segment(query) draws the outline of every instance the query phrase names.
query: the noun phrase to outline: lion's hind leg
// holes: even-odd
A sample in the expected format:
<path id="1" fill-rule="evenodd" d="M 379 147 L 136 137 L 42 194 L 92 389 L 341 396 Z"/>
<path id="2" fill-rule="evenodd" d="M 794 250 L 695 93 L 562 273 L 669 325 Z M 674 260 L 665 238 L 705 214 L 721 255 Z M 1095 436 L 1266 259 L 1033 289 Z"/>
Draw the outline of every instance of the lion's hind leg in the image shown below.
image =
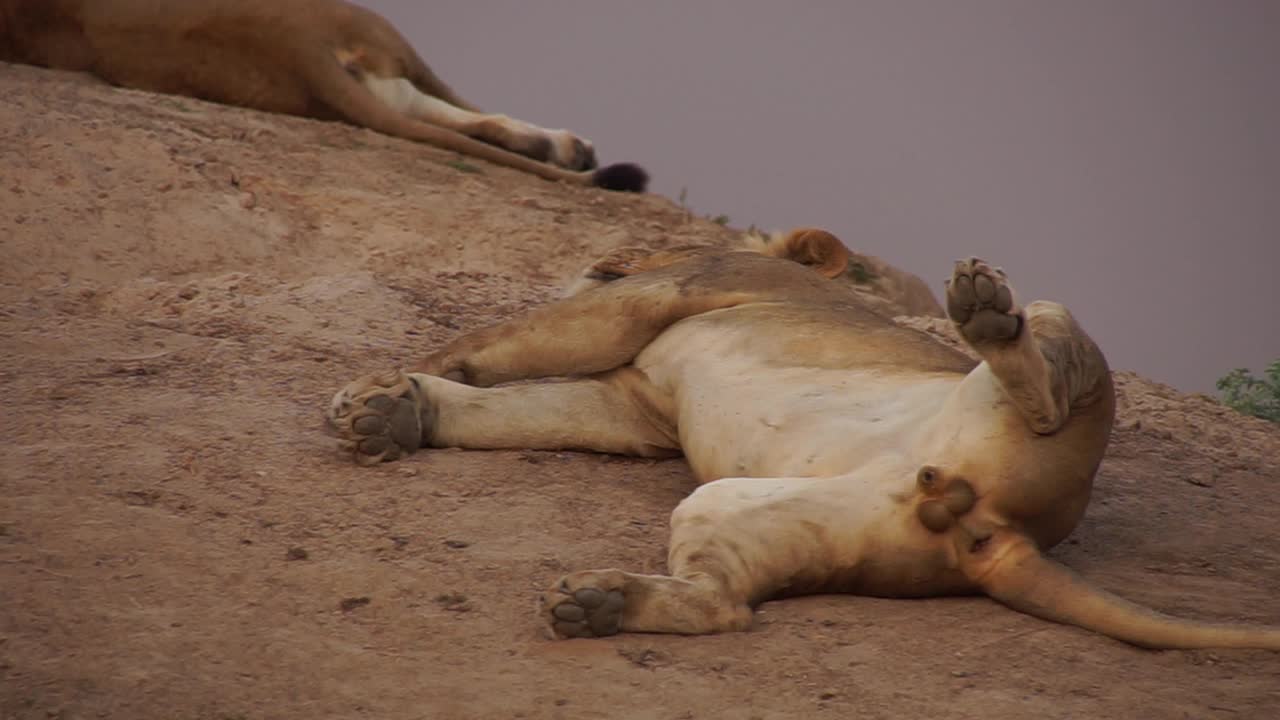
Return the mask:
<path id="1" fill-rule="evenodd" d="M 543 617 L 558 638 L 605 637 L 624 631 L 684 634 L 703 634 L 748 629 L 752 621 L 752 609 L 744 602 L 733 602 L 725 594 L 718 582 L 708 575 L 681 577 L 633 574 L 613 569 L 575 572 L 565 576 L 541 598 Z"/>
<path id="2" fill-rule="evenodd" d="M 572 171 L 594 170 L 597 165 L 594 148 L 591 143 L 565 130 L 546 129 L 505 115 L 477 112 L 453 105 L 445 100 L 425 93 L 405 77 L 381 77 L 372 73 L 362 73 L 360 80 L 375 96 L 394 109 L 408 116 L 503 148 L 541 162 L 547 162 Z"/>
<path id="3" fill-rule="evenodd" d="M 701 634 L 746 630 L 752 625 L 752 607 L 789 587 L 795 592 L 819 589 L 839 566 L 855 567 L 865 503 L 840 498 L 841 478 L 723 478 L 703 485 L 686 499 L 672 513 L 667 575 L 640 575 L 612 569 L 575 572 L 565 576 L 542 597 L 542 617 L 559 637 L 593 637 L 625 632 Z"/>
<path id="4" fill-rule="evenodd" d="M 947 312 L 958 332 L 986 362 L 1034 431 L 1043 434 L 1055 433 L 1067 419 L 1072 409 L 1091 403 L 1108 385 L 1108 369 L 1103 355 L 1061 304 L 1044 301 L 1033 302 L 1025 308 L 1020 307 L 1004 272 L 976 258 L 958 261 L 946 287 Z"/>

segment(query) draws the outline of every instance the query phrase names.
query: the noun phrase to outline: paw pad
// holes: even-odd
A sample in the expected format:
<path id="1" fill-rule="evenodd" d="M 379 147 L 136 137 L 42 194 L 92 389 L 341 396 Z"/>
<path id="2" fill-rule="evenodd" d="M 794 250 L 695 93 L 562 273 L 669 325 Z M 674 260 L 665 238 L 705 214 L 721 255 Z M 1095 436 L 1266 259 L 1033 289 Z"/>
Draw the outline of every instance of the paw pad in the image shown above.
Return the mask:
<path id="1" fill-rule="evenodd" d="M 1011 288 L 1002 269 L 992 267 L 977 257 L 956 262 L 952 276 L 946 283 L 947 313 L 964 337 L 972 343 L 991 341 L 1010 341 L 1019 337 L 1023 324 L 1022 312 L 1016 305 Z"/>
<path id="2" fill-rule="evenodd" d="M 366 377 L 352 383 L 335 397 L 330 412 L 330 421 L 344 438 L 343 448 L 353 453 L 356 462 L 365 465 L 394 460 L 421 447 L 423 432 L 421 415 L 422 397 L 417 382 L 403 373 L 395 371 L 387 374 Z"/>
<path id="3" fill-rule="evenodd" d="M 613 635 L 620 631 L 622 612 L 625 606 L 625 595 L 620 589 L 607 591 L 592 587 L 582 588 L 572 592 L 562 583 L 554 598 L 543 601 L 549 606 L 551 626 L 557 636 L 563 638 L 579 638 L 602 637 Z"/>

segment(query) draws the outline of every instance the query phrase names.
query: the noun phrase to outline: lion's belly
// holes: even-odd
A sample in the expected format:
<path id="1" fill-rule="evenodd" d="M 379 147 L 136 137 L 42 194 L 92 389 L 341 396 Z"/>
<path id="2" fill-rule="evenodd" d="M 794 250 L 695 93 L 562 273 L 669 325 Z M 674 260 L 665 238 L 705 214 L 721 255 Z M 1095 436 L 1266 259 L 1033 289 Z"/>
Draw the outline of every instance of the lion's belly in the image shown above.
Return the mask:
<path id="1" fill-rule="evenodd" d="M 689 369 L 690 381 L 677 391 L 678 424 L 682 448 L 700 478 L 731 476 L 828 476 L 850 472 L 870 462 L 882 461 L 885 456 L 909 453 L 923 424 L 934 414 L 952 383 L 928 385 L 902 383 L 870 373 L 792 368 L 763 368 L 745 367 L 697 379 L 698 368 Z"/>
<path id="2" fill-rule="evenodd" d="M 913 367 L 909 357 L 893 346 L 878 358 L 856 357 L 845 368 L 831 368 L 832 346 L 825 347 L 827 367 L 805 367 L 777 348 L 794 339 L 784 324 L 738 322 L 726 312 L 718 320 L 709 314 L 677 324 L 651 343 L 634 362 L 672 400 L 681 447 L 700 482 L 726 477 L 825 477 L 859 473 L 913 480 L 922 465 L 942 466 L 970 482 L 980 499 L 978 511 L 985 507 L 1028 530 L 1044 547 L 1056 543 L 1077 523 L 1089 496 L 1093 475 L 1106 443 L 1107 427 L 1080 410 L 1054 435 L 1038 435 L 1031 430 L 985 363 L 962 375 Z"/>
<path id="3" fill-rule="evenodd" d="M 635 365 L 674 398 L 681 446 L 693 470 L 703 482 L 722 477 L 812 477 L 844 474 L 889 455 L 908 453 L 963 376 L 892 369 L 887 367 L 835 369 L 780 365 L 765 339 L 745 344 L 737 333 L 701 332 L 694 326 L 685 331 L 666 332 L 637 358 Z M 760 353 L 751 352 L 751 346 L 764 350 Z"/>

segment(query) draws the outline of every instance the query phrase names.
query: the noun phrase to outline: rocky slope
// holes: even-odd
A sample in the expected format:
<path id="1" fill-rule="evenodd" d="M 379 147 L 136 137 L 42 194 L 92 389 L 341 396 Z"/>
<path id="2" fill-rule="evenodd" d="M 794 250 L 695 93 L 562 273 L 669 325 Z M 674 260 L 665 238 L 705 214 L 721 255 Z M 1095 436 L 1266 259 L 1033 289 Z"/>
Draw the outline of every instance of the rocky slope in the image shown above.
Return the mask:
<path id="1" fill-rule="evenodd" d="M 658 571 L 663 565 L 666 515 L 693 485 L 683 465 L 576 453 L 439 451 L 373 469 L 355 468 L 322 430 L 320 410 L 335 389 L 357 374 L 394 366 L 455 335 L 549 299 L 585 260 L 619 244 L 728 243 L 730 230 L 693 218 L 665 199 L 560 186 L 365 131 L 105 87 L 81 77 L 0 65 L 0 391 L 0 658 L 0 718 L 630 718 L 951 717 L 1262 717 L 1280 705 L 1280 655 L 1251 651 L 1151 653 L 1016 614 L 982 598 L 911 601 L 819 596 L 764 605 L 753 632 L 705 638 L 629 636 L 555 644 L 542 638 L 532 613 L 535 593 L 567 569 L 612 566 Z M 1085 524 L 1054 554 L 1104 586 L 1152 606 L 1192 617 L 1279 622 L 1280 429 L 1130 374 L 1120 374 L 1121 417 Z M 917 317 L 905 321 L 948 337 L 944 321 Z"/>

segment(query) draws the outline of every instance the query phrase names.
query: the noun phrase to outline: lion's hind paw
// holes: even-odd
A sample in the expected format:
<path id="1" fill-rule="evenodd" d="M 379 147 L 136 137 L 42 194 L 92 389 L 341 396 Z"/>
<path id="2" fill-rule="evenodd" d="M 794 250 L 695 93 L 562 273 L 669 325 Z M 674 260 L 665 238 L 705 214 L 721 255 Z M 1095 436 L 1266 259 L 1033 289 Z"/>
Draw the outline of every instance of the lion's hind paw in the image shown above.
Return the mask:
<path id="1" fill-rule="evenodd" d="M 557 638 L 584 638 L 612 636 L 620 631 L 623 611 L 626 605 L 625 595 L 621 589 L 607 589 L 615 583 L 608 582 L 608 573 L 581 572 L 568 575 L 542 597 L 542 613 Z"/>
<path id="2" fill-rule="evenodd" d="M 1016 303 L 1012 289 L 1004 272 L 977 258 L 957 261 L 951 278 L 946 283 L 947 314 L 967 341 L 976 345 L 993 342 L 1008 342 L 1018 339 L 1024 323 L 1023 311 Z"/>

